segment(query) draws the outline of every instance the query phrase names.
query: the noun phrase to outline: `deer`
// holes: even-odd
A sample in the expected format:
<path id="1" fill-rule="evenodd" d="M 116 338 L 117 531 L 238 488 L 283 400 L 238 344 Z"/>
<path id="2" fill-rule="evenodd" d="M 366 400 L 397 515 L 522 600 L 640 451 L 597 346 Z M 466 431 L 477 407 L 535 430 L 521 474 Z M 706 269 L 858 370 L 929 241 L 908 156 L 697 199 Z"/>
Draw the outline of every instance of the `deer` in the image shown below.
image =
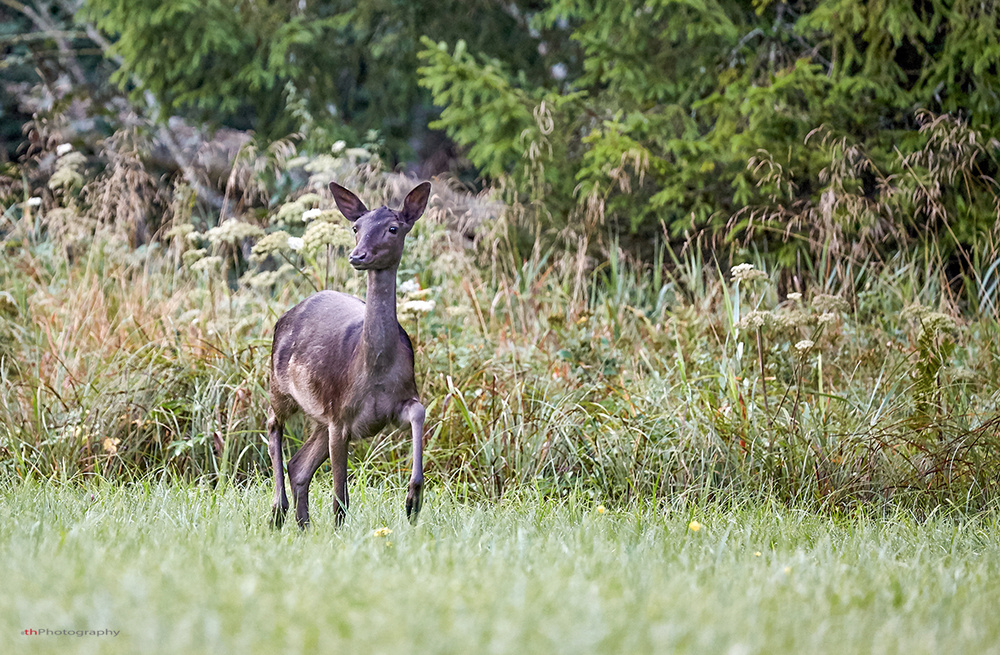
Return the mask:
<path id="1" fill-rule="evenodd" d="M 285 490 L 282 447 L 284 423 L 300 410 L 313 421 L 312 433 L 288 462 L 287 470 L 298 526 L 304 530 L 309 524 L 309 485 L 319 467 L 330 458 L 336 501 L 336 526 L 343 525 L 349 505 L 347 482 L 348 442 L 370 438 L 390 424 L 409 425 L 412 438 L 412 466 L 405 503 L 406 516 L 415 525 L 421 506 L 423 479 L 422 451 L 425 410 L 419 399 L 414 374 L 414 351 L 409 336 L 396 319 L 396 277 L 404 246 L 404 238 L 424 212 L 430 192 L 430 183 L 424 181 L 410 191 L 397 211 L 384 206 L 370 211 L 355 194 L 334 182 L 328 184 L 339 210 L 352 225 L 357 241 L 347 260 L 356 270 L 367 272 L 366 300 L 330 289 L 317 292 L 287 311 L 275 324 L 272 343 L 267 424 L 269 451 L 275 482 L 271 524 L 279 529 L 283 524 L 289 505 Z"/>

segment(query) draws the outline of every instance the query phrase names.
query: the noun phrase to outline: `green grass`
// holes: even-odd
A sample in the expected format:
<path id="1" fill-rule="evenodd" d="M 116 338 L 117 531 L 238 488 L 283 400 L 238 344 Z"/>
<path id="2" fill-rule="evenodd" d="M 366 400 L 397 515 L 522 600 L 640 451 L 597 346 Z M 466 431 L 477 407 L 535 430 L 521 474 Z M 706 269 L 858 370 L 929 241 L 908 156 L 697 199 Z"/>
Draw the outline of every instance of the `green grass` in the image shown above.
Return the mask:
<path id="1" fill-rule="evenodd" d="M 431 490 L 418 526 L 410 527 L 402 517 L 403 490 L 354 487 L 347 526 L 334 530 L 328 478 L 321 474 L 314 489 L 314 527 L 303 534 L 290 526 L 277 533 L 265 527 L 270 492 L 266 484 L 220 490 L 187 485 L 60 485 L 15 482 L 0 494 L 0 578 L 0 652 L 199 653 L 357 652 L 478 653 L 881 653 L 1000 652 L 1000 626 L 995 619 L 1000 596 L 1000 541 L 995 512 L 951 517 L 938 514 L 917 523 L 909 514 L 829 518 L 764 504 L 638 503 L 600 513 L 593 502 L 578 495 L 554 502 L 524 489 L 497 503 L 458 503 L 446 489 Z M 118 637 L 21 636 L 25 628 L 119 630 Z M 383 526 L 393 531 L 384 538 L 372 533 Z M 692 518 L 703 526 L 697 533 L 688 528 Z"/>

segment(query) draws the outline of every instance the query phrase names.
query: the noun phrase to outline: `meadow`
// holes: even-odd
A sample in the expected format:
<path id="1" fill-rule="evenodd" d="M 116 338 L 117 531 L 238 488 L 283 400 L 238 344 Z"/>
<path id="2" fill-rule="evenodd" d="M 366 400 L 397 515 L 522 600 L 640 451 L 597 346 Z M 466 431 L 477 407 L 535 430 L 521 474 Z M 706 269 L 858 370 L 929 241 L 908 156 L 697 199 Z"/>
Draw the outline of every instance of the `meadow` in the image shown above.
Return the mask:
<path id="1" fill-rule="evenodd" d="M 86 487 L 35 482 L 4 487 L 0 501 L 0 546 L 6 554 L 0 569 L 6 592 L 0 598 L 0 645 L 6 653 L 271 653 L 276 652 L 593 653 L 988 653 L 1000 651 L 1000 630 L 994 618 L 1000 595 L 1000 548 L 995 513 L 957 516 L 940 513 L 918 520 L 905 513 L 864 513 L 836 519 L 766 503 L 637 502 L 613 511 L 578 496 L 555 500 L 524 491 L 499 502 L 459 502 L 440 490 L 430 495 L 416 528 L 401 516 L 403 488 L 354 486 L 355 503 L 343 529 L 333 528 L 332 489 L 321 478 L 310 531 L 267 529 L 269 494 L 264 485 L 219 488 L 150 482 Z M 117 636 L 20 635 L 23 629 L 117 630 Z"/>
<path id="2" fill-rule="evenodd" d="M 323 187 L 336 178 L 374 204 L 397 202 L 413 181 L 383 170 L 364 149 L 335 156 L 260 155 L 232 173 L 246 185 L 227 221 L 201 209 L 183 182 L 161 190 L 155 204 L 139 191 L 157 186 L 136 160 L 119 160 L 94 178 L 74 158 L 60 154 L 49 193 L 8 205 L 0 225 L 0 538 L 3 550 L 0 646 L 22 652 L 265 652 L 327 650 L 451 652 L 997 652 L 997 495 L 1000 466 L 1000 334 L 992 269 L 977 269 L 958 285 L 943 255 L 927 248 L 897 251 L 884 258 L 822 257 L 787 268 L 749 246 L 654 243 L 652 260 L 637 258 L 610 233 L 575 242 L 531 231 L 530 213 L 498 192 L 473 193 L 439 180 L 430 207 L 409 237 L 399 274 L 399 317 L 413 339 L 420 396 L 427 407 L 425 508 L 416 527 L 405 522 L 402 504 L 410 450 L 398 431 L 351 445 L 351 507 L 345 528 L 335 530 L 327 470 L 314 481 L 312 529 L 268 529 L 269 486 L 264 424 L 270 331 L 278 315 L 318 288 L 335 288 L 362 295 L 365 282 L 343 260 L 352 239 Z M 120 630 L 116 637 L 19 634 L 26 630 Z M 299 445 L 306 425 L 291 421 L 288 448 Z M 997 251 L 986 241 L 977 257 L 994 262 Z"/>
<path id="3" fill-rule="evenodd" d="M 2 0 L 0 4 L 0 638 L 0 653 L 312 652 L 551 653 L 1000 653 L 998 530 L 1000 499 L 1000 28 L 994 2 L 663 1 L 329 2 Z M 264 432 L 272 329 L 279 316 L 318 289 L 365 295 L 365 278 L 345 261 L 355 238 L 329 194 L 331 180 L 357 193 L 371 207 L 399 204 L 418 176 L 433 184 L 428 210 L 408 235 L 397 281 L 398 319 L 413 341 L 420 401 L 426 406 L 424 509 L 416 526 L 404 520 L 410 441 L 397 429 L 350 445 L 348 521 L 335 529 L 329 468 L 314 478 L 312 528 L 269 529 L 270 475 Z M 310 429 L 300 417 L 287 423 L 286 460 Z"/>

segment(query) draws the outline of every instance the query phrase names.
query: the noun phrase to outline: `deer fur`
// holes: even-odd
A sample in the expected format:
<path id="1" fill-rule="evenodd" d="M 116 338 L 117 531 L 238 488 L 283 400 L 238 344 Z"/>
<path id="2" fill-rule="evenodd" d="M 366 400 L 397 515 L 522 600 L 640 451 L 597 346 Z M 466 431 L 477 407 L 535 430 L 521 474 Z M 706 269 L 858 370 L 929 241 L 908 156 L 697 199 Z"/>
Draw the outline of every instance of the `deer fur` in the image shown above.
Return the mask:
<path id="1" fill-rule="evenodd" d="M 298 304 L 281 317 L 275 325 L 271 359 L 270 404 L 267 422 L 269 449 L 275 480 L 272 524 L 281 527 L 287 510 L 282 453 L 283 425 L 290 416 L 301 409 L 315 424 L 312 434 L 288 462 L 287 471 L 300 528 L 309 524 L 308 497 L 311 478 L 324 461 L 330 458 L 337 502 L 336 521 L 341 524 L 348 508 L 347 461 L 349 440 L 369 438 L 389 424 L 410 424 L 414 458 L 405 506 L 408 518 L 415 523 L 421 507 L 424 406 L 420 403 L 414 376 L 414 353 L 409 337 L 396 320 L 396 274 L 403 250 L 404 238 L 425 209 L 431 186 L 425 181 L 410 191 L 399 211 L 383 206 L 370 212 L 356 195 L 332 181 L 329 185 L 340 212 L 352 223 L 357 242 L 348 259 L 357 270 L 368 271 L 367 302 L 336 291 L 321 291 Z"/>

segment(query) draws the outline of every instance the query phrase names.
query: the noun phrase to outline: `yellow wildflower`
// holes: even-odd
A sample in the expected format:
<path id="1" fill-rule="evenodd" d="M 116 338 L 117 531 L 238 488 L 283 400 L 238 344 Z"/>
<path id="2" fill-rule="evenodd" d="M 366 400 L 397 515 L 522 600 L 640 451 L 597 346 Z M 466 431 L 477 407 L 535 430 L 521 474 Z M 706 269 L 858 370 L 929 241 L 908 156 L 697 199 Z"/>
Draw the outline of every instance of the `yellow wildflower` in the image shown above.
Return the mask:
<path id="1" fill-rule="evenodd" d="M 386 537 L 392 533 L 391 529 L 387 527 L 382 527 L 373 531 L 373 537 Z"/>
<path id="2" fill-rule="evenodd" d="M 693 532 L 697 532 L 701 530 L 702 526 L 697 520 L 693 520 L 688 524 L 688 529 Z"/>

